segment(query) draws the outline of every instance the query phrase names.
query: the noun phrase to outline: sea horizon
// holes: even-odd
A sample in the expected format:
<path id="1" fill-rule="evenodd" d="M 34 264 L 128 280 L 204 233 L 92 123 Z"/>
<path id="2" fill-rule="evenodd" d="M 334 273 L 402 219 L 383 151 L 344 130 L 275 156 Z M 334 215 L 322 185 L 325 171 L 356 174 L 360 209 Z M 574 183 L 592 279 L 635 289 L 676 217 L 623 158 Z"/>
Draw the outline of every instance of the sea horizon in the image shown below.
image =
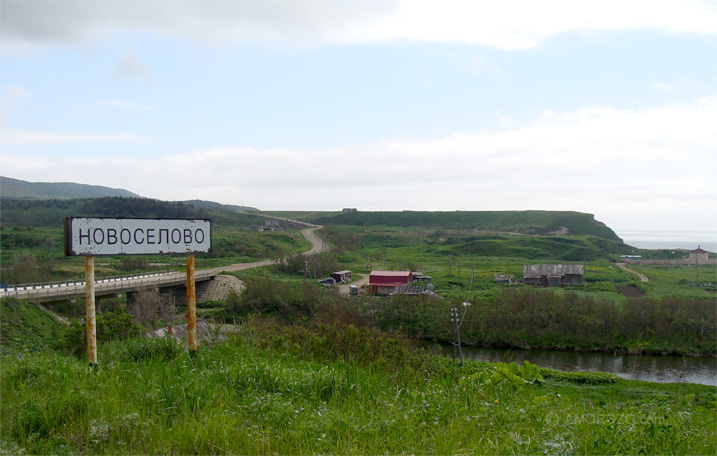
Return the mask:
<path id="1" fill-rule="evenodd" d="M 717 231 L 662 231 L 640 230 L 615 230 L 615 232 L 623 241 L 626 244 L 634 247 L 646 249 L 660 249 L 693 250 L 699 248 L 711 252 L 717 252 Z"/>

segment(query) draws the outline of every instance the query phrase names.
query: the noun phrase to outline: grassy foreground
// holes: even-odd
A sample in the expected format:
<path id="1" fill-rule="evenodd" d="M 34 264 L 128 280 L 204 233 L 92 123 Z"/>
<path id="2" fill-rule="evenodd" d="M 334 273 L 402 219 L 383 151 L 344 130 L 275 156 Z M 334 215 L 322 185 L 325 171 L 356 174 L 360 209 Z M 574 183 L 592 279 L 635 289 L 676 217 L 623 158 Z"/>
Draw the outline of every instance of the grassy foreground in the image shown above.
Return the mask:
<path id="1" fill-rule="evenodd" d="M 623 381 L 607 374 L 561 375 L 557 371 L 543 370 L 544 383 L 533 367 L 468 363 L 464 367 L 411 349 L 401 337 L 341 322 L 341 315 L 326 315 L 320 323 L 284 325 L 267 318 L 249 318 L 222 342 L 201 346 L 198 356 L 191 358 L 181 345 L 165 340 L 139 340 L 110 343 L 100 348 L 100 367 L 90 370 L 84 361 L 51 352 L 28 354 L 3 351 L 1 375 L 0 454 L 405 454 L 504 454 L 508 453 L 655 454 L 716 454 L 715 387 Z"/>

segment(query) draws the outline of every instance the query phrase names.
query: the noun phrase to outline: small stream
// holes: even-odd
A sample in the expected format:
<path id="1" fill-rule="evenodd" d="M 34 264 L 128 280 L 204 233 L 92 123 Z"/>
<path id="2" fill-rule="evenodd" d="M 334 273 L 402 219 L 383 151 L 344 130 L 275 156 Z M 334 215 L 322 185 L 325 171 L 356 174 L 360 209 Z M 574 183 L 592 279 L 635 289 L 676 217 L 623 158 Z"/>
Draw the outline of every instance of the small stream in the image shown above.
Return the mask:
<path id="1" fill-rule="evenodd" d="M 492 362 L 516 362 L 521 365 L 524 360 L 541 367 L 552 368 L 564 371 L 598 371 L 615 373 L 620 378 L 664 383 L 685 382 L 717 386 L 717 357 L 652 356 L 646 355 L 616 355 L 605 353 L 589 353 L 531 350 L 516 350 L 474 347 L 463 347 L 464 359 Z M 447 357 L 453 357 L 454 346 L 446 344 L 428 346 L 431 350 L 436 351 Z M 456 360 L 458 354 L 456 349 Z"/>

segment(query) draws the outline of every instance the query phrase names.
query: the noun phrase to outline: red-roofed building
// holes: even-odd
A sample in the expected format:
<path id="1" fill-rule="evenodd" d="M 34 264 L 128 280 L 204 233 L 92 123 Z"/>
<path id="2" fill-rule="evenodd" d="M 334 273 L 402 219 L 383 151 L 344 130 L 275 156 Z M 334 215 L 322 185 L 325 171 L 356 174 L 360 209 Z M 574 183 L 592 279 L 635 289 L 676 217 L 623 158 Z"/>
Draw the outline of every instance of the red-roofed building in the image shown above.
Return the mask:
<path id="1" fill-rule="evenodd" d="M 371 271 L 368 284 L 368 291 L 369 295 L 388 295 L 396 291 L 399 286 L 412 284 L 413 280 L 412 272 L 408 271 Z"/>

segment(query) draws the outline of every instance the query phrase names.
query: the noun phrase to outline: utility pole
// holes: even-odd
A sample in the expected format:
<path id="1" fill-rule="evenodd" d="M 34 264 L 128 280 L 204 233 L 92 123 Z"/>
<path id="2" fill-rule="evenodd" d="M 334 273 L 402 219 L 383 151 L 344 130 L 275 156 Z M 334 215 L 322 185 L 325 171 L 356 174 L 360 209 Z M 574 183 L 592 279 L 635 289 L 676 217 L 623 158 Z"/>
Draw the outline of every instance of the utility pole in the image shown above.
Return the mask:
<path id="1" fill-rule="evenodd" d="M 463 366 L 463 356 L 460 338 L 460 333 L 459 329 L 460 325 L 459 322 L 458 311 L 456 307 L 451 307 L 451 322 L 454 323 L 455 333 L 454 353 L 453 358 L 455 361 L 455 350 L 457 346 L 460 358 L 460 366 Z"/>
<path id="2" fill-rule="evenodd" d="M 472 266 L 472 270 L 471 287 L 473 295 L 472 296 L 472 303 L 475 304 L 475 275 L 474 266 Z"/>
<path id="3" fill-rule="evenodd" d="M 699 253 L 695 253 L 696 274 L 696 284 L 699 288 Z M 702 246 L 698 245 L 698 250 L 701 248 L 701 247 Z"/>

